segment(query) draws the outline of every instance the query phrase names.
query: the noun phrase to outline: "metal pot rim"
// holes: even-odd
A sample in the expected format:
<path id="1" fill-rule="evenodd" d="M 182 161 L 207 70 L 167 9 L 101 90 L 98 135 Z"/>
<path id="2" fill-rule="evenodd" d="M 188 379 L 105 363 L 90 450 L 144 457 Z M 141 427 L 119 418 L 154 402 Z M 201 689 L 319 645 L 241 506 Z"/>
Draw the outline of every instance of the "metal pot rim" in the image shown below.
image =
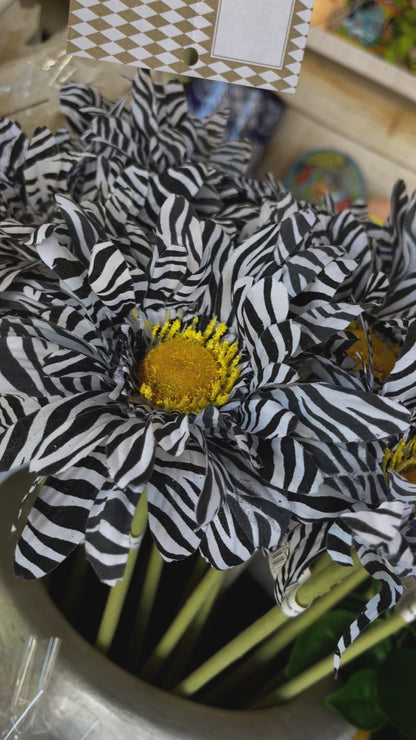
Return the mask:
<path id="1" fill-rule="evenodd" d="M 100 738 L 114 740 L 115 732 L 124 740 L 187 740 L 252 740 L 257 737 L 267 740 L 278 737 L 282 740 L 308 740 L 316 734 L 322 740 L 350 740 L 354 733 L 339 717 L 324 705 L 323 699 L 327 686 L 320 684 L 296 700 L 277 708 L 254 711 L 241 711 L 217 709 L 183 699 L 146 684 L 113 663 L 85 641 L 71 626 L 53 603 L 41 582 L 28 582 L 16 577 L 12 568 L 14 543 L 9 533 L 21 498 L 28 485 L 28 474 L 22 470 L 0 486 L 4 509 L 0 526 L 3 530 L 0 534 L 0 653 L 2 665 L 6 667 L 0 680 L 0 691 L 5 695 L 9 688 L 5 683 L 14 661 L 17 647 L 21 647 L 30 635 L 45 637 L 57 636 L 63 639 L 53 680 L 53 692 L 44 696 L 53 725 L 55 716 L 61 727 L 55 740 L 71 740 L 78 721 L 87 713 L 100 721 Z M 66 719 L 62 716 L 68 703 L 78 708 L 76 714 L 70 713 Z M 66 725 L 69 733 L 62 734 Z"/>

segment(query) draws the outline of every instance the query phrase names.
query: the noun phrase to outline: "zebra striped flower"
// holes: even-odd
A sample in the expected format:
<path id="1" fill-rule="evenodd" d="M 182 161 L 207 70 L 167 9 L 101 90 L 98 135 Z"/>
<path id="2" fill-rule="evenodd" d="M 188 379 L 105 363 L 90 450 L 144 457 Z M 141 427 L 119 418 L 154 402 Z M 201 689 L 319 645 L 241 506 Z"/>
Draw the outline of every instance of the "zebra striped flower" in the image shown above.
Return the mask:
<path id="1" fill-rule="evenodd" d="M 416 577 L 416 540 L 415 499 L 416 490 L 415 485 L 406 502 L 397 499 L 384 502 L 374 509 L 358 509 L 353 513 L 345 513 L 329 528 L 327 539 L 327 549 L 334 560 L 343 564 L 352 564 L 352 559 L 346 555 L 354 543 L 359 560 L 367 571 L 380 585 L 379 591 L 367 604 L 364 610 L 341 638 L 338 644 L 335 659 L 335 669 L 339 667 L 340 657 L 348 645 L 370 624 L 383 613 L 395 605 L 403 591 L 401 580 L 408 576 Z"/>
<path id="2" fill-rule="evenodd" d="M 389 283 L 383 302 L 378 312 L 378 318 L 387 321 L 393 318 L 398 319 L 414 319 L 416 315 L 416 305 L 415 282 L 416 271 L 415 254 L 416 230 L 416 192 L 409 196 L 403 181 L 398 181 L 393 190 L 391 198 L 391 213 L 384 227 L 379 230 L 375 243 L 376 257 L 381 264 L 384 272 L 388 275 Z"/>
<path id="3" fill-rule="evenodd" d="M 85 156 L 77 145 L 67 129 L 59 129 L 55 134 L 45 127 L 37 127 L 30 139 L 22 130 L 18 122 L 0 117 L 0 220 L 5 221 L 8 226 L 17 228 L 19 222 L 26 227 L 26 233 L 30 233 L 32 227 L 46 222 L 55 211 L 55 194 L 70 192 L 70 173 L 78 166 Z"/>
<path id="4" fill-rule="evenodd" d="M 224 142 L 224 134 L 229 112 L 225 109 L 200 120 L 188 112 L 184 89 L 181 83 L 166 76 L 155 80 L 149 71 L 138 69 L 132 82 L 131 95 L 114 102 L 108 101 L 96 90 L 81 84 L 71 83 L 62 86 L 60 92 L 60 106 L 70 128 L 80 140 L 85 151 L 95 159 L 127 163 L 134 162 L 149 171 L 160 173 L 173 166 L 180 166 L 187 163 L 209 161 L 212 166 L 236 174 L 244 172 L 250 158 L 249 146 L 247 142 L 238 141 Z"/>
<path id="5" fill-rule="evenodd" d="M 285 609 L 285 595 L 307 572 L 309 567 L 321 553 L 327 552 L 333 561 L 345 566 L 353 565 L 352 552 L 353 546 L 360 563 L 379 584 L 379 591 L 366 605 L 363 611 L 338 641 L 334 664 L 335 670 L 339 668 L 341 656 L 347 647 L 376 619 L 396 604 L 403 590 L 401 579 L 410 576 L 416 577 L 416 526 L 415 511 L 416 489 L 415 484 L 407 484 L 405 497 L 403 496 L 403 478 L 401 484 L 402 495 L 383 502 L 372 508 L 359 502 L 348 511 L 341 512 L 334 522 L 317 521 L 309 524 L 297 523 L 292 519 L 288 532 L 276 553 L 271 554 L 273 564 L 279 563 L 279 568 L 274 567 L 276 601 Z"/>
<path id="6" fill-rule="evenodd" d="M 39 259 L 54 278 L 57 289 L 11 284 L 0 302 L 3 315 L 0 326 L 2 348 L 0 465 L 8 471 L 25 464 L 44 481 L 17 547 L 17 571 L 33 578 L 52 570 L 78 543 L 85 542 L 87 554 L 101 579 L 111 583 L 122 576 L 129 549 L 130 523 L 139 499 L 146 492 L 151 532 L 166 560 L 184 558 L 198 549 L 216 567 L 225 568 L 247 559 L 255 549 L 274 547 L 286 531 L 294 505 L 300 518 L 321 516 L 322 506 L 330 519 L 340 512 L 340 496 L 335 489 L 325 485 L 317 448 L 331 441 L 340 452 L 345 445 L 390 438 L 407 432 L 410 416 L 403 406 L 358 389 L 353 392 L 333 382 L 304 381 L 305 361 L 338 328 L 345 328 L 361 309 L 330 301 L 338 286 L 356 265 L 331 247 L 297 250 L 308 215 L 283 220 L 285 240 L 278 224 L 271 223 L 236 245 L 217 223 L 199 219 L 183 198 L 171 196 L 161 209 L 150 259 L 143 268 L 134 258 L 134 249 L 123 252 L 100 232 L 86 210 L 62 196 L 56 199 L 67 227 L 46 225 L 35 247 Z"/>

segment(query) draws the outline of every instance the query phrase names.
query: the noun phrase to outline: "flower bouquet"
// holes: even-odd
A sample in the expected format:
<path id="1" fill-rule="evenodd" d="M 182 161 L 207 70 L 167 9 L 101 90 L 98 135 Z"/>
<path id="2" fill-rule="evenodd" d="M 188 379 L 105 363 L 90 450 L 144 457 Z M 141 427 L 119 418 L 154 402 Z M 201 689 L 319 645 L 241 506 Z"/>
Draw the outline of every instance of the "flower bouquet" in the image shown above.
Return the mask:
<path id="1" fill-rule="evenodd" d="M 67 126 L 54 132 L 42 126 L 29 139 L 14 120 L 0 120 L 0 472 L 28 468 L 33 478 L 16 524 L 15 572 L 26 579 L 46 578 L 51 594 L 86 637 L 121 666 L 178 696 L 229 708 L 262 708 L 286 701 L 326 676 L 344 672 L 368 654 L 363 686 L 379 687 L 374 652 L 383 640 L 383 662 L 396 654 L 398 629 L 410 671 L 415 671 L 414 637 L 406 625 L 414 619 L 416 560 L 416 448 L 414 422 L 416 395 L 415 196 L 409 197 L 402 182 L 393 189 L 390 218 L 382 227 L 369 219 L 363 203 L 337 213 L 329 197 L 324 208 L 295 200 L 271 175 L 262 182 L 244 175 L 250 153 L 247 143 L 222 141 L 228 111 L 221 110 L 202 122 L 188 114 L 182 85 L 139 71 L 128 94 L 113 103 L 85 84 L 67 83 L 59 96 Z M 384 704 L 369 725 L 351 720 L 369 731 L 394 720 Z M 352 694 L 331 701 L 346 717 L 355 700 Z M 269 580 L 273 596 L 259 588 L 254 572 Z"/>

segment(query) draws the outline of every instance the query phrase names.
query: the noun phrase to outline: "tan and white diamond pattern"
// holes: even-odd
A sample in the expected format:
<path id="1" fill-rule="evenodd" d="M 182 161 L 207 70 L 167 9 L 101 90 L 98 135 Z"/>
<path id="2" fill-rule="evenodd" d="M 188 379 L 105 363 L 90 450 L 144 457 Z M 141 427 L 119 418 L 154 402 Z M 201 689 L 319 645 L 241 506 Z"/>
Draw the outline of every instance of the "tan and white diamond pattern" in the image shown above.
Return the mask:
<path id="1" fill-rule="evenodd" d="M 200 77 L 291 93 L 295 91 L 306 41 L 313 4 L 313 0 L 293 0 L 292 24 L 287 40 L 282 69 L 268 69 L 263 66 L 229 59 L 219 59 L 211 55 L 218 0 L 140 0 L 71 0 L 67 41 L 67 50 L 69 54 L 97 60 L 138 66 L 169 73 Z M 197 59 L 191 67 L 188 62 L 190 49 L 196 50 Z"/>

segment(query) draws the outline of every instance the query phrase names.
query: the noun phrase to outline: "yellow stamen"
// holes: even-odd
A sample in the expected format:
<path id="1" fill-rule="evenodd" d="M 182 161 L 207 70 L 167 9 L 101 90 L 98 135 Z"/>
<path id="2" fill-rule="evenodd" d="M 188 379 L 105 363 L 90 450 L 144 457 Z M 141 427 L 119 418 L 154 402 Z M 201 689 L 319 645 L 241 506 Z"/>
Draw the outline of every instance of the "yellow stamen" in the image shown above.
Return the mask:
<path id="1" fill-rule="evenodd" d="M 404 478 L 411 483 L 416 483 L 416 436 L 411 440 L 403 439 L 394 450 L 386 449 L 382 463 L 382 467 L 385 477 L 388 478 L 388 470 L 393 470 L 398 473 Z"/>
<path id="2" fill-rule="evenodd" d="M 377 381 L 382 384 L 393 369 L 395 365 L 399 351 L 398 345 L 390 346 L 386 343 L 370 329 L 369 336 L 371 344 L 374 376 Z M 366 333 L 361 329 L 352 324 L 348 329 L 357 337 L 357 341 L 352 344 L 347 350 L 347 354 L 355 360 L 354 370 L 361 370 L 363 361 L 366 368 L 369 369 L 369 348 Z"/>
<path id="3" fill-rule="evenodd" d="M 197 329 L 198 321 L 197 316 L 189 325 L 183 328 L 179 319 L 170 322 L 168 318 L 162 326 L 156 325 L 152 327 L 152 338 L 155 343 L 137 367 L 137 377 L 140 384 L 140 392 L 146 399 L 168 411 L 193 412 L 198 413 L 209 404 L 220 406 L 227 402 L 231 390 L 240 374 L 239 366 L 240 358 L 237 342 L 231 343 L 220 340 L 227 331 L 226 324 L 217 324 L 216 319 L 211 320 L 203 332 Z"/>

